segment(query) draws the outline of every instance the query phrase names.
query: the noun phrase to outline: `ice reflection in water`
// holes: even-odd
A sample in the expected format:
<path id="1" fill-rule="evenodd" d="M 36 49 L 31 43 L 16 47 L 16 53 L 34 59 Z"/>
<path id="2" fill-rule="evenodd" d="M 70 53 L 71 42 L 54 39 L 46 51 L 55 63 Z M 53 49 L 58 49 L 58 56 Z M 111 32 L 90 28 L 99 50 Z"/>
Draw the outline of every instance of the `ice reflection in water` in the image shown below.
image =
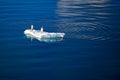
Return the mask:
<path id="1" fill-rule="evenodd" d="M 111 27 L 107 25 L 107 22 L 109 18 L 111 12 L 109 12 L 109 8 L 110 4 L 109 5 L 109 0 L 60 0 L 57 5 L 57 9 L 56 12 L 58 16 L 58 24 L 56 25 L 60 30 L 65 32 L 66 33 L 68 38 L 84 39 L 95 40 L 103 40 L 110 39 L 111 29 L 110 29 Z"/>

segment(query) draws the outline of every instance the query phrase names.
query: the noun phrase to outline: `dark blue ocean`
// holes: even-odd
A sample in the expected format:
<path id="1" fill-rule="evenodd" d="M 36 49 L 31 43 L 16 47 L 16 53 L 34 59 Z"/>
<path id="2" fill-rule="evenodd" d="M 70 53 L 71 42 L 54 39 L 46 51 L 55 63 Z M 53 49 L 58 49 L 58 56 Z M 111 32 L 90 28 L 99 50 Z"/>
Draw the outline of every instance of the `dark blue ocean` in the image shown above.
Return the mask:
<path id="1" fill-rule="evenodd" d="M 120 0 L 0 0 L 0 80 L 120 80 Z M 29 38 L 24 34 L 24 30 L 29 28 L 32 23 L 35 29 L 40 29 L 43 25 L 44 31 L 51 32 L 64 32 L 65 36 L 62 40 L 58 41 L 38 40 L 34 38 Z"/>

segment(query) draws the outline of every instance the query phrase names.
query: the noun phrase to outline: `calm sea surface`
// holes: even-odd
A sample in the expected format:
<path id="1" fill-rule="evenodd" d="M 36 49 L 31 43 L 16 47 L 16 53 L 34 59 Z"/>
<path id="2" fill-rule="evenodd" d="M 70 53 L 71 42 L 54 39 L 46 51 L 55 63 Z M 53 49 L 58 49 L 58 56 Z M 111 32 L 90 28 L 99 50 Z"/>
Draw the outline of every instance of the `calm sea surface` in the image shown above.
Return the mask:
<path id="1" fill-rule="evenodd" d="M 120 0 L 0 0 L 0 80 L 120 80 L 120 22 Z M 31 27 L 29 26 L 33 24 L 35 29 L 40 29 L 41 26 L 44 26 L 44 30 L 50 32 L 63 32 L 66 34 L 63 40 L 51 42 L 47 40 L 42 40 L 40 41 L 34 38 L 27 38 L 24 34 L 24 30 Z"/>

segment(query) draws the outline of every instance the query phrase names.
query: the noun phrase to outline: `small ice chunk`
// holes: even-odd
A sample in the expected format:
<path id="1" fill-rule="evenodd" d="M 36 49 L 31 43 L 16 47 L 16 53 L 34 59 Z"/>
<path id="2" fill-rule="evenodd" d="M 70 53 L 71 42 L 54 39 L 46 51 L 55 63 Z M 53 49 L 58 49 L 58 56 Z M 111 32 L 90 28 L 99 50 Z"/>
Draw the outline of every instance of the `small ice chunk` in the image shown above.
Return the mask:
<path id="1" fill-rule="evenodd" d="M 45 39 L 50 38 L 48 39 L 53 38 L 63 38 L 65 35 L 65 33 L 59 33 L 51 32 L 53 33 L 48 32 L 44 32 L 43 30 L 43 26 L 41 29 L 42 30 L 37 30 L 33 29 L 33 25 L 31 25 L 31 29 L 26 29 L 24 32 L 24 34 L 32 36 L 35 38 L 40 39 L 45 38 L 43 39 L 47 38 Z"/>

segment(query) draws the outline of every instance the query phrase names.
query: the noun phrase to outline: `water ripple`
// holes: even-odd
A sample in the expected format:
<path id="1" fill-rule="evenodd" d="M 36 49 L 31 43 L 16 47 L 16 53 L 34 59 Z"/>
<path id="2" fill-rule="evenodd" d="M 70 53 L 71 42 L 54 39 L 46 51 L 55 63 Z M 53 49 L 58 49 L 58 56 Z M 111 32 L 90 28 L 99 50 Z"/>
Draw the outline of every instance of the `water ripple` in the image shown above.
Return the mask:
<path id="1" fill-rule="evenodd" d="M 69 37 L 68 38 L 86 39 L 93 40 L 103 40 L 110 39 L 111 31 L 111 26 L 107 24 L 107 21 L 109 21 L 109 16 L 111 16 L 112 15 L 109 8 L 111 5 L 108 3 L 111 1 L 107 0 L 99 0 L 101 1 L 95 0 L 90 1 L 92 0 L 60 0 L 57 5 L 58 9 L 57 8 L 56 12 L 58 15 L 58 20 L 59 20 L 57 25 L 61 31 L 63 31 L 68 34 Z"/>

